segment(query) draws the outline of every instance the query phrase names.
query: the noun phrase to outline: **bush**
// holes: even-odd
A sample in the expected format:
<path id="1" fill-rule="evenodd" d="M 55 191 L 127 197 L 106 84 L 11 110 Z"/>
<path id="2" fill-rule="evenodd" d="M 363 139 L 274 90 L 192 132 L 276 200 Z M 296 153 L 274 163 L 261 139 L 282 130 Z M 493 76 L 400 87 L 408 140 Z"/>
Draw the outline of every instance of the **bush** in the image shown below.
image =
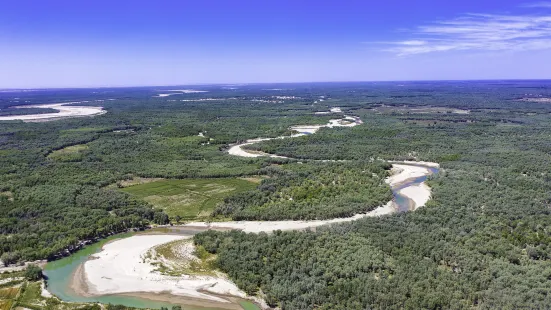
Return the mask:
<path id="1" fill-rule="evenodd" d="M 32 265 L 28 265 L 25 271 L 25 278 L 29 280 L 30 281 L 37 281 L 43 278 L 42 270 L 40 267 L 30 264 Z"/>

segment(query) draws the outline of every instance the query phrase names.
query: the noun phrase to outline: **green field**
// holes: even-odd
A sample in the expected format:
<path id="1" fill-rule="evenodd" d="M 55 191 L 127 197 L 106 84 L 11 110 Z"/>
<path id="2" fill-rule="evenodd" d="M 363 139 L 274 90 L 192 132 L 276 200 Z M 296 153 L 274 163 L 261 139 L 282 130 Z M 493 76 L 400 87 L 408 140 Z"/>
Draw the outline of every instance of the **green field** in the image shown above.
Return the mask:
<path id="1" fill-rule="evenodd" d="M 10 310 L 12 306 L 13 302 L 14 301 L 8 300 L 0 300 L 0 310 Z"/>
<path id="2" fill-rule="evenodd" d="M 162 180 L 128 187 L 121 190 L 140 198 L 152 204 L 156 207 L 162 209 L 172 218 L 179 216 L 184 220 L 191 220 L 205 218 L 209 216 L 216 205 L 229 195 L 253 189 L 258 185 L 253 182 L 242 179 L 225 179 L 192 179 L 170 180 Z"/>
<path id="3" fill-rule="evenodd" d="M 19 287 L 10 287 L 8 288 L 0 289 L 0 299 L 14 299 L 17 295 L 19 291 Z"/>
<path id="4" fill-rule="evenodd" d="M 82 159 L 83 151 L 87 150 L 88 146 L 84 144 L 75 145 L 66 147 L 65 148 L 54 151 L 48 155 L 48 158 L 55 161 L 59 161 L 70 162 L 79 161 Z"/>

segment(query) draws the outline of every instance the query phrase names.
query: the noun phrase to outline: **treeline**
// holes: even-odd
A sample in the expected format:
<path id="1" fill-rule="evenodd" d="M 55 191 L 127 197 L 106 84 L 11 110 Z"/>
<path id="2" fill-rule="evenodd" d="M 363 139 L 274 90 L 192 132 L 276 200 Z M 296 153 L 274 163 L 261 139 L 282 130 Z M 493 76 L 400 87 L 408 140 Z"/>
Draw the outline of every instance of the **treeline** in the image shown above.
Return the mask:
<path id="1" fill-rule="evenodd" d="M 189 96 L 193 98 L 222 97 L 229 100 L 201 102 L 178 101 L 178 97 L 152 98 L 152 90 L 128 90 L 108 95 L 126 100 L 104 101 L 109 113 L 98 117 L 37 124 L 0 123 L 0 254 L 21 259 L 44 258 L 78 245 L 79 241 L 166 219 L 165 214 L 105 186 L 133 176 L 174 177 L 269 175 L 256 191 L 228 199 L 217 212 L 243 218 L 315 218 L 369 208 L 388 197 L 388 186 L 379 186 L 387 167 L 367 164 L 373 159 L 414 159 L 442 162 L 441 173 L 430 182 L 434 199 L 416 212 L 361 220 L 308 232 L 287 232 L 254 235 L 237 232 L 198 234 L 196 242 L 218 256 L 218 265 L 245 291 L 265 295 L 269 303 L 287 309 L 498 309 L 547 308 L 551 301 L 551 257 L 551 216 L 549 207 L 551 194 L 550 105 L 514 101 L 526 93 L 549 95 L 539 82 L 475 83 L 439 83 L 425 82 L 398 87 L 392 83 L 289 86 L 275 94 L 261 86 L 235 93 L 224 91 Z M 323 129 L 314 135 L 292 139 L 274 140 L 258 145 L 259 150 L 308 160 L 302 164 L 261 158 L 243 159 L 223 154 L 228 143 L 263 136 L 276 136 L 287 133 L 289 125 L 325 123 L 330 116 L 315 116 L 311 113 L 337 106 L 360 117 L 365 123 L 358 127 Z M 407 114 L 378 114 L 370 109 L 376 104 L 456 107 L 472 111 L 469 115 L 430 114 L 409 122 Z M 76 161 L 67 162 L 46 157 L 54 150 L 77 144 L 87 144 Z M 283 104 L 250 100 L 257 95 L 265 99 L 278 94 L 303 97 Z M 352 199 L 358 195 L 346 189 L 357 183 L 364 185 L 360 203 Z M 312 159 L 357 160 L 353 163 L 314 163 Z M 134 131 L 112 132 L 125 127 Z M 69 96 L 60 94 L 51 101 Z M 350 202 L 340 209 L 340 201 Z"/>
<path id="2" fill-rule="evenodd" d="M 43 185 L 25 189 L 17 193 L 12 201 L 6 197 L 0 196 L 0 251 L 4 259 L 9 257 L 9 264 L 20 260 L 27 261 L 46 258 L 53 259 L 60 256 L 64 256 L 80 248 L 85 240 L 91 241 L 133 228 L 144 228 L 152 223 L 161 224 L 168 224 L 168 216 L 160 210 L 154 210 L 147 203 L 130 198 L 127 194 L 112 190 L 99 189 L 91 186 L 54 186 Z"/>
<path id="3" fill-rule="evenodd" d="M 290 100 L 288 104 L 275 105 L 270 102 L 252 101 L 258 98 L 270 99 L 261 90 L 254 94 L 229 94 L 224 90 L 215 94 L 191 95 L 184 98 L 220 97 L 220 101 L 194 102 L 152 97 L 150 89 L 117 89 L 105 94 L 93 90 L 41 91 L 16 95 L 32 104 L 68 101 L 90 101 L 79 105 L 102 105 L 109 113 L 91 118 L 79 118 L 40 123 L 0 122 L 0 254 L 10 262 L 59 257 L 77 249 L 86 241 L 93 241 L 104 236 L 134 228 L 139 229 L 154 223 L 167 224 L 167 216 L 160 210 L 154 210 L 149 204 L 108 188 L 112 184 L 134 176 L 161 178 L 237 177 L 258 174 L 259 169 L 278 160 L 246 159 L 230 156 L 223 151 L 230 143 L 260 136 L 277 136 L 287 133 L 289 125 L 327 123 L 327 116 L 313 116 L 308 101 Z M 9 93 L 1 93 L 0 98 L 3 107 L 9 106 L 13 100 L 6 99 Z M 105 100 L 113 97 L 122 99 Z"/>
<path id="4" fill-rule="evenodd" d="M 264 296 L 270 305 L 290 309 L 547 309 L 551 303 L 551 254 L 551 211 L 549 207 L 551 194 L 551 149 L 548 141 L 551 134 L 551 123 L 544 107 L 522 104 L 515 108 L 510 101 L 501 108 L 490 111 L 479 110 L 467 115 L 426 115 L 423 120 L 444 118 L 445 122 L 404 122 L 408 115 L 380 115 L 367 111 L 357 110 L 365 124 L 351 129 L 321 130 L 318 134 L 296 139 L 268 141 L 259 146 L 260 150 L 294 157 L 311 158 L 353 159 L 375 157 L 440 161 L 442 165 L 439 175 L 428 183 L 432 189 L 432 200 L 424 207 L 413 212 L 377 218 L 369 218 L 308 232 L 278 232 L 271 234 L 248 234 L 240 232 L 207 232 L 196 235 L 195 242 L 217 256 L 217 265 L 248 293 Z M 472 104 L 459 104 L 466 109 L 487 106 L 496 107 L 499 100 L 508 100 L 507 92 L 483 91 L 463 94 Z M 438 90 L 434 96 L 444 98 L 443 105 L 451 105 L 452 99 Z M 467 119 L 471 122 L 454 122 L 452 118 Z"/>
<path id="5" fill-rule="evenodd" d="M 284 309 L 424 309 L 545 309 L 551 301 L 548 293 L 551 289 L 551 259 L 548 253 L 551 248 L 551 212 L 548 207 L 549 185 L 542 185 L 535 176 L 517 176 L 510 167 L 495 168 L 479 164 L 451 163 L 444 166 L 438 177 L 430 182 L 433 192 L 433 200 L 416 212 L 376 218 L 365 218 L 352 223 L 335 225 L 329 228 L 317 228 L 315 232 L 277 232 L 273 234 L 248 234 L 240 232 L 206 232 L 195 236 L 195 242 L 217 256 L 217 265 L 248 293 L 263 295 L 272 307 L 278 306 Z"/>
<path id="6" fill-rule="evenodd" d="M 258 174 L 266 177 L 256 189 L 230 196 L 214 209 L 213 216 L 231 217 L 235 220 L 276 220 L 291 219 L 295 220 L 316 219 L 323 219 L 352 216 L 356 214 L 368 212 L 379 206 L 383 205 L 392 199 L 392 193 L 389 187 L 384 182 L 384 178 L 389 174 L 390 165 L 382 162 L 353 161 L 355 162 L 311 162 L 307 164 L 299 163 L 288 164 L 283 166 L 275 165 L 259 169 Z"/>

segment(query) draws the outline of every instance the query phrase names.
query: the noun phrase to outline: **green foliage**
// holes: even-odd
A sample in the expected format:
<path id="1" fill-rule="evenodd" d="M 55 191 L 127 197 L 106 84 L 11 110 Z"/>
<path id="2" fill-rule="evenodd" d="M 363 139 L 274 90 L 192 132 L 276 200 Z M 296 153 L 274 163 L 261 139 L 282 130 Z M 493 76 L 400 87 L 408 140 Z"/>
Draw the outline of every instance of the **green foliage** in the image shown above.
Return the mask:
<path id="1" fill-rule="evenodd" d="M 27 280 L 32 281 L 37 281 L 41 279 L 42 279 L 43 276 L 42 269 L 36 265 L 32 264 L 31 264 L 26 267 L 24 275 Z"/>
<path id="2" fill-rule="evenodd" d="M 48 155 L 48 158 L 57 161 L 63 161 L 68 162 L 81 161 L 84 156 L 84 152 L 88 149 L 88 145 L 75 145 L 71 146 L 68 146 L 59 150 L 54 151 Z"/>
<path id="3" fill-rule="evenodd" d="M 247 190 L 254 188 L 255 184 L 241 179 L 183 179 L 181 180 L 163 180 L 132 186 L 122 189 L 124 192 L 129 193 L 146 201 L 158 208 L 163 210 L 169 216 L 174 218 L 177 222 L 182 219 L 188 220 L 201 218 L 208 218 L 217 203 L 221 202 L 224 197 Z"/>
<path id="4" fill-rule="evenodd" d="M 20 257 L 18 253 L 8 252 L 4 252 L 0 257 L 0 259 L 4 265 L 6 267 L 17 262 L 18 261 Z"/>
<path id="5" fill-rule="evenodd" d="M 231 216 L 234 220 L 242 220 L 321 219 L 351 216 L 360 213 L 364 213 L 384 204 L 393 198 L 389 187 L 382 181 L 389 173 L 385 170 L 391 167 L 387 164 L 356 161 L 354 162 L 314 162 L 307 164 L 290 164 L 283 166 L 269 166 L 260 170 L 259 173 L 268 177 L 254 190 L 234 195 L 225 199 L 223 204 L 218 205 L 213 215 Z"/>
<path id="6" fill-rule="evenodd" d="M 551 194 L 551 137 L 550 105 L 517 100 L 529 94 L 550 98 L 548 81 L 514 81 L 508 82 L 408 82 L 399 87 L 393 83 L 347 83 L 275 86 L 283 91 L 267 91 L 273 86 L 249 85 L 231 91 L 212 86 L 207 93 L 155 99 L 155 88 L 112 89 L 108 95 L 87 90 L 17 93 L 21 100 L 36 103 L 119 98 L 102 102 L 108 113 L 101 116 L 44 123 L 0 122 L 0 191 L 11 195 L 0 195 L 0 255 L 18 255 L 17 261 L 56 256 L 78 247 L 81 240 L 98 238 L 133 227 L 144 227 L 154 222 L 167 223 L 167 215 L 140 198 L 106 186 L 134 177 L 182 179 L 270 176 L 256 188 L 233 195 L 216 208 L 217 215 L 251 219 L 300 218 L 324 218 L 367 210 L 388 198 L 388 187 L 378 188 L 386 167 L 378 167 L 377 159 L 441 161 L 441 174 L 429 181 L 433 199 L 424 207 L 412 213 L 366 219 L 309 232 L 277 232 L 272 235 L 210 232 L 197 235 L 195 242 L 217 257 L 216 263 L 245 291 L 265 295 L 268 302 L 286 309 L 544 309 L 549 307 L 551 286 L 551 215 L 549 207 Z M 278 139 L 248 146 L 252 149 L 302 159 L 303 165 L 289 159 L 241 158 L 225 154 L 230 143 L 258 137 L 274 137 L 289 133 L 289 125 L 323 124 L 336 115 L 313 115 L 337 106 L 365 122 L 353 128 L 323 128 L 317 134 L 290 139 Z M 67 161 L 51 160 L 48 154 L 77 144 L 89 147 Z M 10 104 L 9 94 L 1 93 L 0 109 Z M 54 298 L 44 304 L 48 309 L 58 307 Z M 317 162 L 313 160 L 345 160 L 353 162 Z M 350 189 L 361 183 L 357 197 Z M 377 178 L 359 172 L 373 170 Z M 273 96 L 297 96 L 292 99 L 277 99 Z M 340 189 L 333 180 L 347 184 Z M 459 107 L 462 114 L 453 113 Z"/>

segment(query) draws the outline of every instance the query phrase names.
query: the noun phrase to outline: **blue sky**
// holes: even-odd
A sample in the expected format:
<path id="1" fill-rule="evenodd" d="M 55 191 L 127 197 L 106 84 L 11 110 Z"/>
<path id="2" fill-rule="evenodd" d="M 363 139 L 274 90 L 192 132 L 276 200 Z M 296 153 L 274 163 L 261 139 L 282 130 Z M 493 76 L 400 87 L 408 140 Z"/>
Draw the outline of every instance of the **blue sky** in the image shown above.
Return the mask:
<path id="1" fill-rule="evenodd" d="M 403 0 L 367 1 L 346 0 L 302 1 L 245 0 L 157 1 L 51 0 L 1 0 L 0 5 L 0 88 L 71 87 L 196 84 L 201 83 L 244 83 L 334 81 L 475 79 L 536 79 L 551 78 L 551 2 L 495 0 L 430 1 L 426 0 L 407 1 Z"/>

